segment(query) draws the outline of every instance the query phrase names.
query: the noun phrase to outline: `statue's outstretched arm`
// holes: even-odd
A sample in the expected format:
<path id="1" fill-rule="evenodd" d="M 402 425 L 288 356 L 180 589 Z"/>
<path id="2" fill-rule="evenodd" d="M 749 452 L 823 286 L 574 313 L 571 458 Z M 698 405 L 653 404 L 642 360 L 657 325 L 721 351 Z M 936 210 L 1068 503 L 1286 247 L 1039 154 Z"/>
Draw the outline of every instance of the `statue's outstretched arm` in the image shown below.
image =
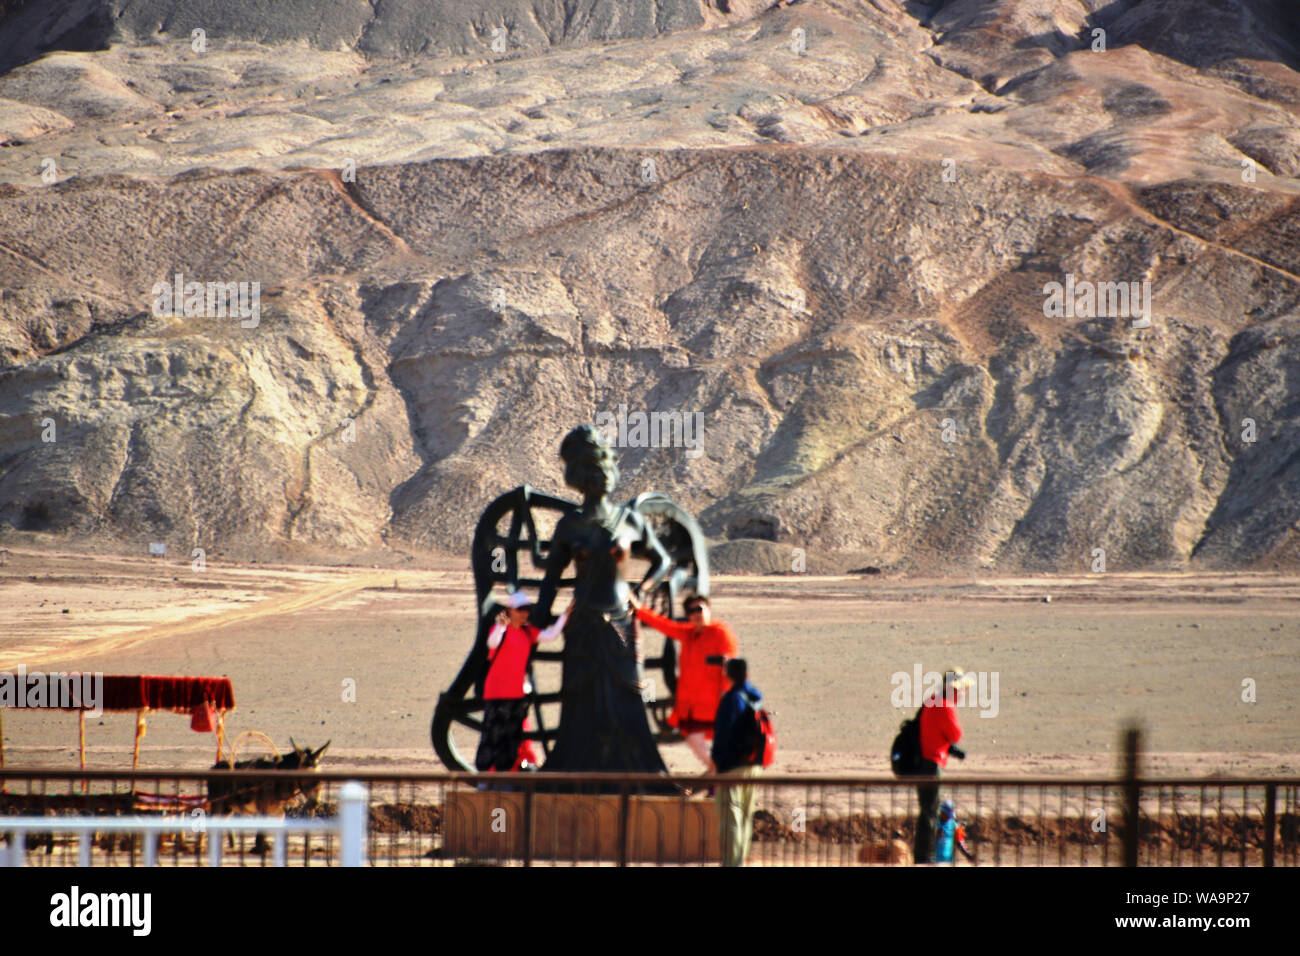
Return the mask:
<path id="1" fill-rule="evenodd" d="M 551 609 L 558 590 L 559 582 L 572 559 L 572 548 L 564 533 L 564 522 L 562 518 L 555 530 L 548 555 L 547 568 L 539 593 L 537 602 L 530 616 L 531 623 L 539 627 L 546 627 L 552 623 Z"/>

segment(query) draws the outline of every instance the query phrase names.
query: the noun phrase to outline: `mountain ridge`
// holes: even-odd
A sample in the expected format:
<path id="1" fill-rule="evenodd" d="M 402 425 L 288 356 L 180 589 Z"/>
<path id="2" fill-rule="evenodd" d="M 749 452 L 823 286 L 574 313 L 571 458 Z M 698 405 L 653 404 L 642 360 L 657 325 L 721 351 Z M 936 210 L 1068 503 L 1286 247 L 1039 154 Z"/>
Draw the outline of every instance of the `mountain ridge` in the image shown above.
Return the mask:
<path id="1" fill-rule="evenodd" d="M 207 52 L 124 36 L 101 51 L 56 51 L 0 76 L 0 324 L 0 536 L 36 532 L 247 556 L 414 548 L 464 554 L 476 516 L 493 496 L 524 482 L 563 494 L 557 446 L 569 427 L 617 412 L 700 416 L 701 447 L 623 447 L 621 496 L 663 490 L 698 515 L 725 568 L 837 572 L 867 566 L 921 571 L 1292 567 L 1300 558 L 1300 217 L 1300 87 L 1290 34 L 1248 33 L 1212 53 L 1213 15 L 1172 37 L 1164 0 L 1104 4 L 959 0 L 918 15 L 885 1 L 740 7 L 701 27 L 602 44 L 585 40 L 528 58 L 395 58 L 212 38 Z M 153 288 L 175 278 L 259 292 L 257 317 L 158 314 Z M 1281 4 L 1234 0 L 1231 10 L 1264 24 L 1290 23 Z M 1148 41 L 1091 52 L 1085 26 Z M 1114 314 L 1120 288 L 1144 292 L 1150 315 Z M 1050 289 L 1081 296 L 1055 315 Z"/>

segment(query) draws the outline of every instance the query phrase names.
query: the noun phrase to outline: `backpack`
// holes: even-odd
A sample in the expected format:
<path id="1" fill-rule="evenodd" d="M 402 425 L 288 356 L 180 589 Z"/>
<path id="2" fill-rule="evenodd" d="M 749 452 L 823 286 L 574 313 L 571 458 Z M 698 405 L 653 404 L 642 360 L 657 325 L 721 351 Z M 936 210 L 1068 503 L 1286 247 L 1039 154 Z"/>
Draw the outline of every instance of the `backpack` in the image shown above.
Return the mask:
<path id="1" fill-rule="evenodd" d="M 919 723 L 923 708 L 918 710 L 915 716 L 903 722 L 892 744 L 890 758 L 892 772 L 897 776 L 904 776 L 914 774 L 919 770 L 922 759 Z"/>
<path id="2" fill-rule="evenodd" d="M 739 731 L 739 745 L 737 749 L 742 765 L 769 767 L 774 762 L 777 738 L 771 716 L 767 710 L 755 708 L 746 695 L 741 694 L 746 706 Z"/>

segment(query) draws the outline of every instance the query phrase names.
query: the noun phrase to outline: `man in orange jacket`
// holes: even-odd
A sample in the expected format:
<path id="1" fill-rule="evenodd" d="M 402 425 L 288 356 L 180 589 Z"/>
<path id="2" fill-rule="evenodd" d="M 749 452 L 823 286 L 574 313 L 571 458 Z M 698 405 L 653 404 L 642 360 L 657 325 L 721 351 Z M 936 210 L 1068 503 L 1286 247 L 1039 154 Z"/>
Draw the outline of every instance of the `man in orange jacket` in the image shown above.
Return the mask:
<path id="1" fill-rule="evenodd" d="M 730 686 L 723 667 L 708 664 L 705 659 L 716 654 L 728 659 L 738 656 L 738 643 L 734 634 L 724 622 L 711 622 L 708 597 L 694 596 L 685 601 L 688 622 L 674 621 L 637 604 L 636 618 L 681 644 L 675 706 L 667 721 L 683 734 L 688 745 L 707 770 L 713 770 L 710 747 L 718 702 Z"/>

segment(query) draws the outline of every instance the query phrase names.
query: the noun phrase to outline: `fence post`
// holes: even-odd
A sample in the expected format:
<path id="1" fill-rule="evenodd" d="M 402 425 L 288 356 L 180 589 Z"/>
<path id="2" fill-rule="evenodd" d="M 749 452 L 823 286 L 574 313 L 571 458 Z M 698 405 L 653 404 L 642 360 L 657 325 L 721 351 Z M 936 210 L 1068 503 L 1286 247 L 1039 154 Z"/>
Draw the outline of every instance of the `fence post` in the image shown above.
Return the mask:
<path id="1" fill-rule="evenodd" d="M 17 830 L 8 832 L 8 844 L 0 855 L 0 859 L 5 867 L 21 867 L 25 865 L 26 830 Z"/>
<path id="2" fill-rule="evenodd" d="M 338 818 L 341 845 L 340 862 L 343 867 L 358 867 L 365 865 L 367 835 L 368 792 L 364 785 L 356 781 L 349 781 L 340 789 Z"/>
<path id="3" fill-rule="evenodd" d="M 208 841 L 208 867 L 219 868 L 222 864 L 222 843 L 227 831 L 221 830 L 209 830 L 205 829 Z"/>
<path id="4" fill-rule="evenodd" d="M 628 830 L 630 825 L 629 802 L 629 796 L 626 783 L 620 784 L 619 807 L 618 867 L 626 867 L 628 862 Z"/>
<path id="5" fill-rule="evenodd" d="M 1270 782 L 1265 785 L 1265 805 L 1263 859 L 1263 867 L 1273 867 L 1275 863 L 1275 832 L 1277 824 L 1276 817 L 1276 783 Z"/>
<path id="6" fill-rule="evenodd" d="M 532 826 L 534 790 L 534 781 L 527 778 L 524 782 L 523 805 L 523 819 L 522 823 L 523 833 L 523 867 L 530 867 L 533 859 L 533 843 Z"/>
<path id="7" fill-rule="evenodd" d="M 1130 726 L 1125 733 L 1124 776 L 1125 810 L 1124 867 L 1138 867 L 1140 838 L 1139 827 L 1140 801 L 1140 788 L 1138 779 L 1141 742 L 1141 731 L 1136 727 Z"/>

